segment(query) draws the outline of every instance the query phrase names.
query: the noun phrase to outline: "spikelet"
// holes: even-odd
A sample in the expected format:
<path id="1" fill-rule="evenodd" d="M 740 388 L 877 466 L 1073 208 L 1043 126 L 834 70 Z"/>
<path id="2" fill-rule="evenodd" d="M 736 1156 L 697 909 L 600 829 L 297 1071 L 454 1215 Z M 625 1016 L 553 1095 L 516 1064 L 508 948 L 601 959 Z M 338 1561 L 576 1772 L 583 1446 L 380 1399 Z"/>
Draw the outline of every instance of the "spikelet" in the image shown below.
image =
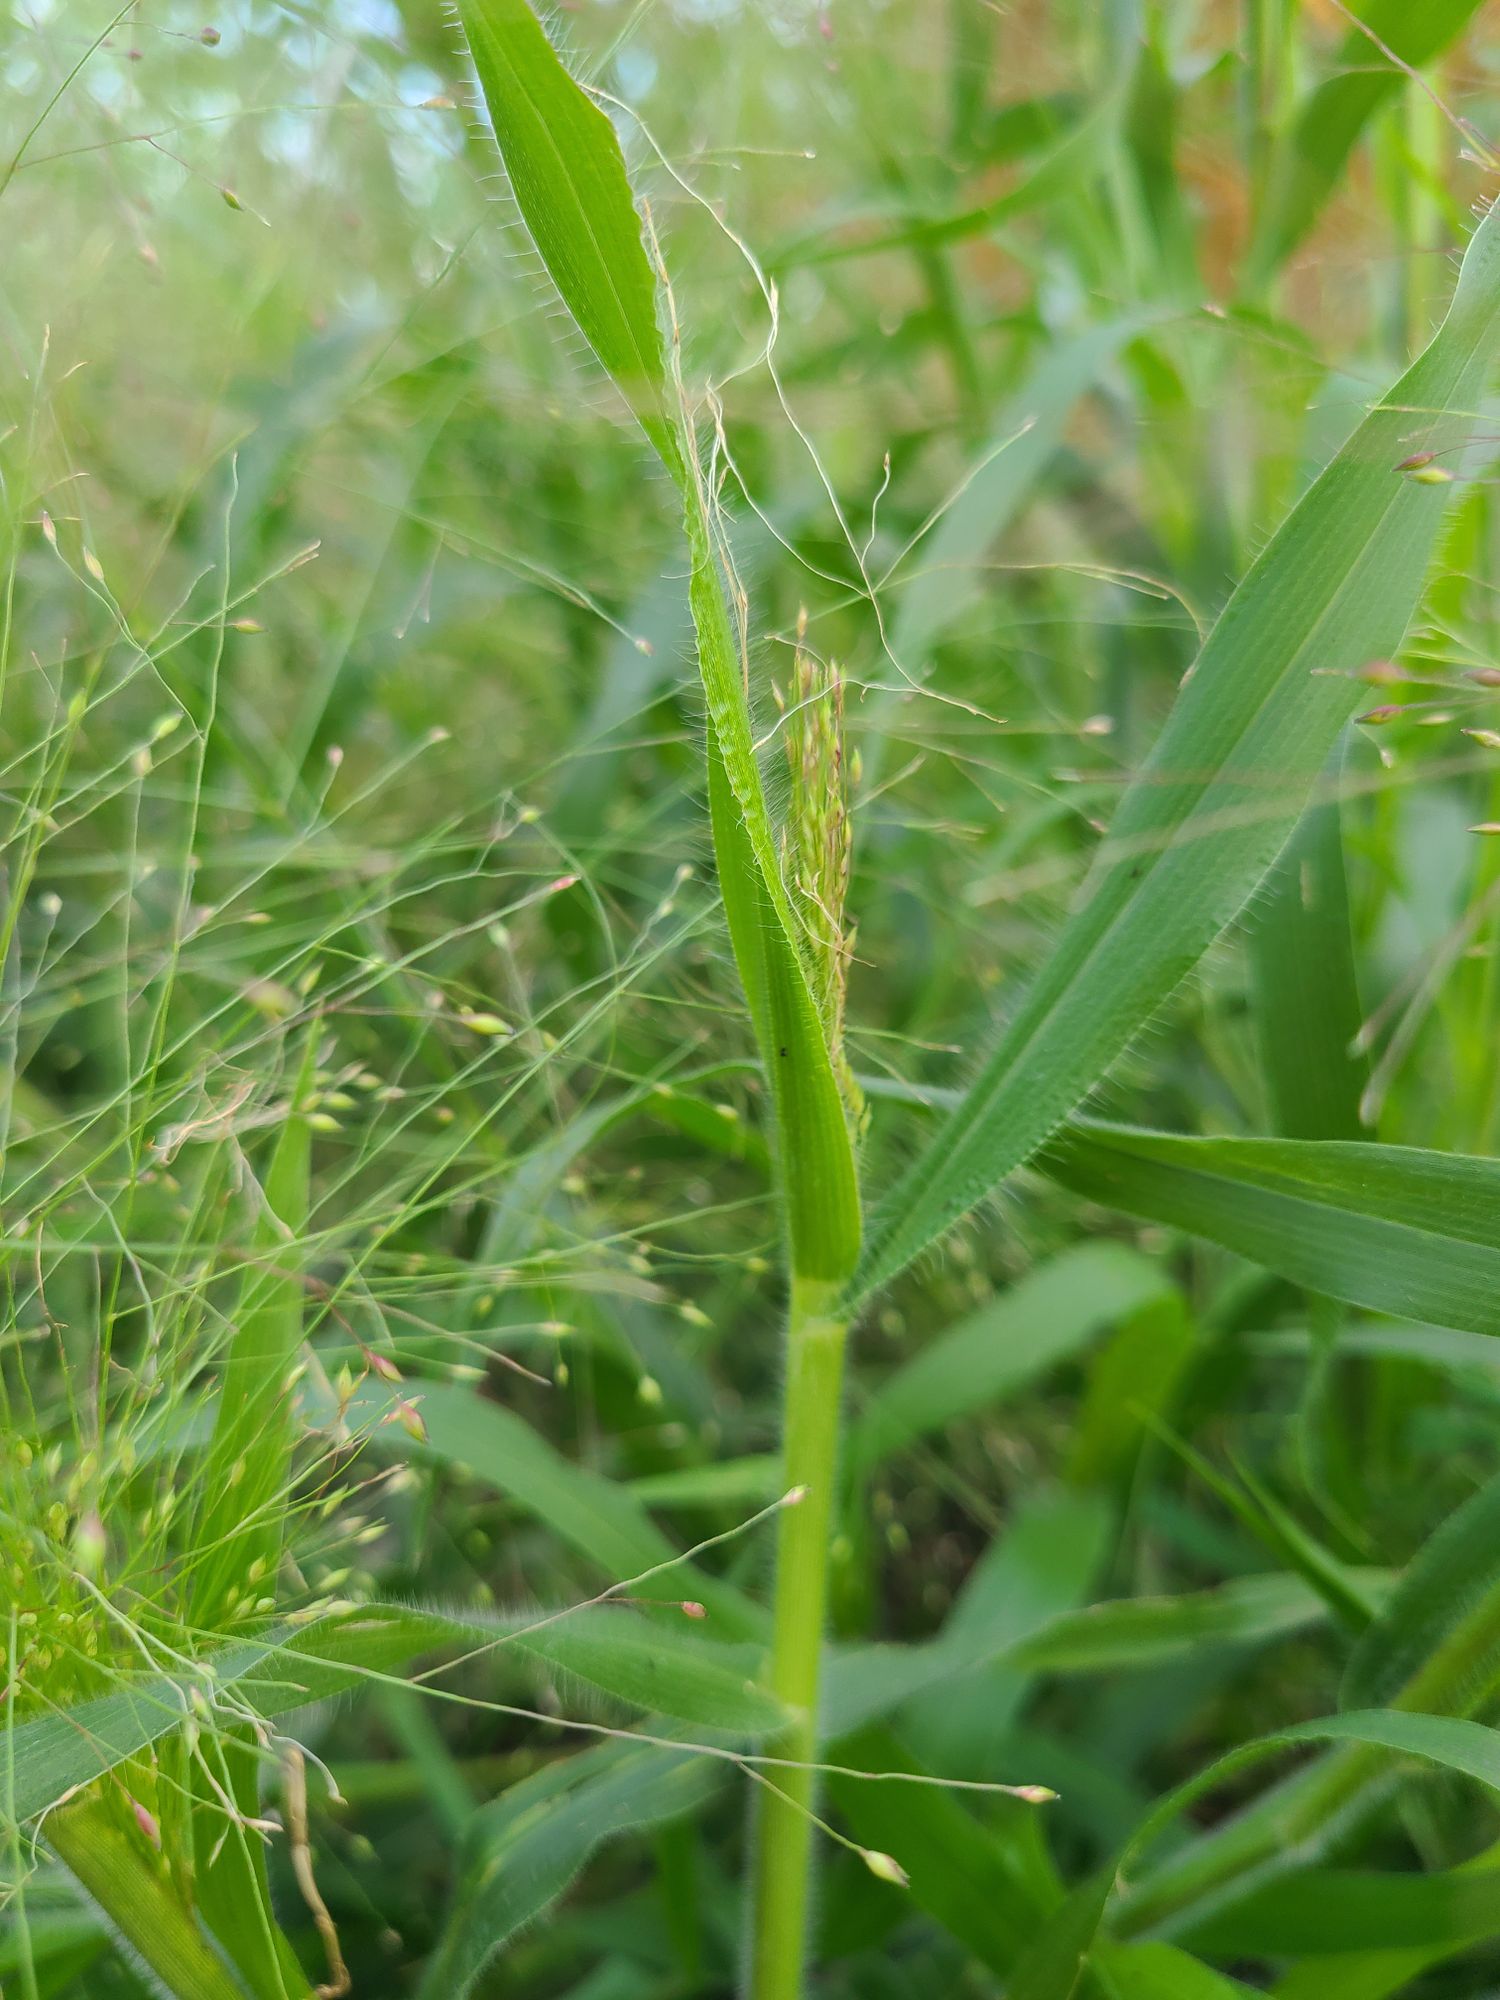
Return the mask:
<path id="1" fill-rule="evenodd" d="M 781 837 L 783 867 L 795 905 L 803 917 L 806 955 L 813 993 L 823 1019 L 832 1064 L 852 1134 L 861 1137 L 868 1119 L 867 1108 L 846 1056 L 844 1034 L 848 973 L 857 933 L 845 916 L 853 850 L 848 783 L 858 780 L 858 758 L 847 758 L 843 723 L 844 681 L 837 667 L 806 649 L 807 612 L 799 611 L 791 698 L 773 690 L 785 717 L 784 736 L 790 779 L 788 810 Z"/>

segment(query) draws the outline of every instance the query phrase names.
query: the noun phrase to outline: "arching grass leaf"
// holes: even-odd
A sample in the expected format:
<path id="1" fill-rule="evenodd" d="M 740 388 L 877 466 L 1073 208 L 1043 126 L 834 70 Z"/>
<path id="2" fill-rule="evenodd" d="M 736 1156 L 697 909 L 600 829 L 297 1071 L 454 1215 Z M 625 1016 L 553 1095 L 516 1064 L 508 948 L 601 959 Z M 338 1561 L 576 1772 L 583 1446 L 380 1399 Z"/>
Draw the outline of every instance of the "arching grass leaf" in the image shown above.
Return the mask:
<path id="1" fill-rule="evenodd" d="M 707 1640 L 686 1622 L 680 1629 L 621 1607 L 547 1613 L 455 1614 L 390 1605 L 374 1606 L 299 1629 L 283 1624 L 262 1637 L 206 1656 L 204 1675 L 139 1675 L 109 1695 L 15 1724 L 0 1736 L 0 1793 L 18 1826 L 35 1818 L 63 1798 L 179 1728 L 191 1712 L 190 1688 L 231 1689 L 267 1719 L 354 1688 L 427 1655 L 458 1651 L 468 1659 L 519 1651 L 627 1705 L 744 1738 L 766 1734 L 785 1720 L 779 1704 L 751 1677 L 748 1652 Z"/>
<path id="2" fill-rule="evenodd" d="M 1474 1332 L 1500 1332 L 1500 1161 L 1358 1142 L 1186 1137 L 1075 1120 L 1046 1149 L 1040 1162 L 1048 1174 L 1091 1201 L 1206 1237 L 1309 1288 L 1359 1306 Z"/>
<path id="3" fill-rule="evenodd" d="M 474 1816 L 466 1842 L 462 1871 L 451 1914 L 420 1989 L 421 2000 L 463 2000 L 495 1954 L 522 1927 L 536 1920 L 563 1894 L 599 1845 L 626 1832 L 661 1825 L 703 1805 L 722 1781 L 723 1765 L 691 1753 L 610 1743 L 558 1763 L 511 1787 L 499 1801 Z"/>
<path id="4" fill-rule="evenodd" d="M 861 1297 L 888 1281 L 1040 1146 L 1097 1082 L 1244 904 L 1282 848 L 1341 729 L 1366 693 L 1357 671 L 1397 650 L 1418 601 L 1442 510 L 1442 487 L 1417 482 L 1395 468 L 1415 452 L 1450 450 L 1469 430 L 1500 340 L 1500 218 L 1490 215 L 1472 238 L 1448 319 L 1428 350 L 1361 425 L 1288 517 L 1232 597 L 1193 669 L 1147 762 L 1125 794 L 1086 887 L 1084 900 L 966 1097 L 880 1208 L 854 1291 Z"/>

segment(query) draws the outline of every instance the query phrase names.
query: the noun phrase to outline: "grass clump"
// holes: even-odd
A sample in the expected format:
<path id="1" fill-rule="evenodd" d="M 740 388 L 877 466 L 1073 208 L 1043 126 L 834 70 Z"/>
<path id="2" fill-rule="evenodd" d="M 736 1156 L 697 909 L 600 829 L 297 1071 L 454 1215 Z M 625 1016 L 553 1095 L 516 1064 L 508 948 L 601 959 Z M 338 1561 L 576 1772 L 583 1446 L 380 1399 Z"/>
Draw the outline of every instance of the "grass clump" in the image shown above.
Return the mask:
<path id="1" fill-rule="evenodd" d="M 1197 7 L 574 10 L 565 49 L 526 0 L 462 0 L 462 46 L 422 8 L 14 20 L 3 186 L 17 252 L 3 318 L 0 879 L 0 1805 L 0 1984 L 29 2000 L 495 1994 L 518 2000 L 881 2000 L 886 1993 L 1131 2000 L 1257 1993 L 1470 2000 L 1497 1977 L 1494 1299 L 1500 1296 L 1495 521 L 1488 405 L 1500 339 L 1500 246 L 1479 9 Z"/>

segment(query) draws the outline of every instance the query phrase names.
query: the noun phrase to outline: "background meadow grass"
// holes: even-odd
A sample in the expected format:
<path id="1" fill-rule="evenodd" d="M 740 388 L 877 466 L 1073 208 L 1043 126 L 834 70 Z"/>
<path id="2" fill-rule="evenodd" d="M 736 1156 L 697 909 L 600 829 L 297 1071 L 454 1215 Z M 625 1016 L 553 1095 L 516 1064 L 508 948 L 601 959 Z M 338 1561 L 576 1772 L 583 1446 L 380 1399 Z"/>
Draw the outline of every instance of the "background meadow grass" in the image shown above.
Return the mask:
<path id="1" fill-rule="evenodd" d="M 17 6 L 0 41 L 2 599 L 0 603 L 0 1012 L 5 1310 L 0 1340 L 0 1795 L 5 1803 L 0 1983 L 19 1995 L 304 1994 L 330 1971 L 329 1923 L 357 1993 L 680 2000 L 735 1990 L 759 1657 L 774 1535 L 782 1342 L 765 1098 L 714 885 L 678 500 L 552 294 L 507 195 L 448 16 L 419 2 L 130 9 Z M 1491 7 L 1367 8 L 1385 50 L 1319 4 L 623 1 L 565 8 L 556 24 L 577 72 L 612 94 L 686 327 L 685 371 L 722 406 L 713 470 L 753 612 L 752 706 L 777 807 L 798 645 L 841 668 L 854 832 L 848 1056 L 869 1101 L 865 1185 L 891 1188 L 1050 950 L 1113 812 L 1217 614 L 1288 508 L 1436 327 L 1492 172 L 1500 51 Z M 1441 1655 L 1440 1715 L 1489 1712 L 1500 1380 L 1483 1332 L 1346 1309 L 1173 1226 L 1127 1221 L 1081 1178 L 1024 1171 L 874 1300 L 852 1336 L 843 1488 L 831 1553 L 833 1762 L 933 1774 L 956 1788 L 829 1781 L 809 1990 L 833 2000 L 936 1994 L 1141 2000 L 1472 1998 L 1500 1989 L 1493 1797 L 1450 1773 L 1368 1765 L 1308 1802 L 1262 1770 L 1232 1776 L 1154 1848 L 1085 1972 L 1054 1971 L 1027 1949 L 1160 1796 L 1242 1743 L 1334 1710 L 1343 1679 L 1376 1708 Z M 1500 807 L 1493 411 L 1473 409 L 1431 584 L 1398 661 L 1381 661 L 1294 856 L 1291 918 L 1267 887 L 1090 1099 L 1094 1112 L 1180 1133 L 1355 1137 L 1488 1157 L 1500 1132 Z M 147 1688 L 158 1722 L 93 1790 L 96 1831 L 178 1907 L 192 1886 L 217 1945 L 165 1972 L 51 1809 L 102 1769 L 100 1701 Z M 252 1656 L 346 1605 L 415 1607 L 435 1622 L 336 1677 Z M 777 381 L 764 366 L 766 303 L 736 236 L 777 282 Z M 541 1623 L 622 1583 L 634 1604 Z M 695 1757 L 620 1742 L 619 1730 L 714 1747 Z M 1021 1782 L 1058 1790 L 1045 1808 L 979 1788 Z"/>

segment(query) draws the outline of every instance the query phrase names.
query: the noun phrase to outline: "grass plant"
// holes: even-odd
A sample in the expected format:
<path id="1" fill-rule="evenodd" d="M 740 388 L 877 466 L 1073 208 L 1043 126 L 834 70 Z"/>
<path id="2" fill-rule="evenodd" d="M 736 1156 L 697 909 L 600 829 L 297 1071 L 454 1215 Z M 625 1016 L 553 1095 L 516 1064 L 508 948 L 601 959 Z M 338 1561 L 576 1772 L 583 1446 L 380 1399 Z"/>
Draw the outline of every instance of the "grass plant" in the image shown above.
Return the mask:
<path id="1" fill-rule="evenodd" d="M 942 1992 L 974 2000 L 1474 2000 L 1499 1978 L 1500 1592 L 1495 1335 L 1500 1332 L 1500 660 L 1492 397 L 1500 340 L 1493 52 L 1475 3 L 1058 6 L 584 7 L 553 24 L 523 0 L 347 5 L 197 16 L 17 11 L 0 191 L 17 243 L 0 399 L 0 1269 L 0 1989 L 29 1999 L 860 2000 Z"/>

